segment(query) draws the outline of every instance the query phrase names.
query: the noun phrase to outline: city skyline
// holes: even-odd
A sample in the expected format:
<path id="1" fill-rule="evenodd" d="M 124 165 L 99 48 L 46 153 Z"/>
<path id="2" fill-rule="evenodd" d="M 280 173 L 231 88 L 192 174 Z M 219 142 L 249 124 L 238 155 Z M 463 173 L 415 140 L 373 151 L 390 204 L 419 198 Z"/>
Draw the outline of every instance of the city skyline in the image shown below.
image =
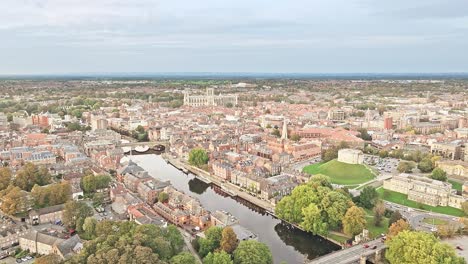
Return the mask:
<path id="1" fill-rule="evenodd" d="M 299 1 L 281 3 L 277 1 L 257 1 L 253 3 L 245 1 L 232 1 L 220 3 L 213 1 L 206 2 L 202 5 L 186 1 L 157 2 L 145 0 L 136 1 L 131 4 L 119 0 L 93 1 L 14 1 L 8 0 L 0 2 L 0 7 L 4 12 L 0 19 L 0 58 L 4 62 L 0 67 L 0 75 L 103 73 L 143 72 L 147 73 L 194 72 L 210 72 L 227 73 L 242 72 L 265 73 L 397 73 L 415 72 L 432 73 L 468 72 L 466 62 L 468 58 L 464 48 L 468 45 L 467 28 L 468 3 L 460 0 L 443 1 L 433 0 L 422 3 L 408 3 L 404 1 L 393 1 L 389 4 L 363 0 L 345 1 Z"/>

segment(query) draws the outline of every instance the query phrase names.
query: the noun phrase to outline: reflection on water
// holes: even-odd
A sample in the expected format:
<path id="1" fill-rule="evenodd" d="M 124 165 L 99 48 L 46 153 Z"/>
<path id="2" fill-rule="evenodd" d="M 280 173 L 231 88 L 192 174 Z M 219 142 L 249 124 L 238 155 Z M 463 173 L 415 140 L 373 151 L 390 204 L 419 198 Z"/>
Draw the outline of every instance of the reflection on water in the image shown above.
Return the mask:
<path id="1" fill-rule="evenodd" d="M 194 193 L 199 194 L 199 195 L 204 193 L 210 186 L 210 185 L 196 178 L 193 178 L 188 181 L 189 190 Z"/>
<path id="2" fill-rule="evenodd" d="M 163 180 L 169 180 L 174 187 L 198 199 L 207 210 L 213 212 L 217 210 L 224 210 L 229 212 L 236 216 L 239 220 L 241 225 L 258 235 L 259 241 L 266 243 L 271 250 L 275 264 L 285 260 L 288 264 L 303 263 L 307 259 L 312 259 L 338 249 L 338 246 L 328 241 L 297 229 L 273 217 L 260 208 L 247 201 L 237 198 L 233 198 L 224 193 L 219 187 L 207 184 L 197 179 L 192 175 L 187 175 L 165 162 L 160 156 L 154 155 L 139 155 L 131 158 L 136 162 L 153 176 Z"/>

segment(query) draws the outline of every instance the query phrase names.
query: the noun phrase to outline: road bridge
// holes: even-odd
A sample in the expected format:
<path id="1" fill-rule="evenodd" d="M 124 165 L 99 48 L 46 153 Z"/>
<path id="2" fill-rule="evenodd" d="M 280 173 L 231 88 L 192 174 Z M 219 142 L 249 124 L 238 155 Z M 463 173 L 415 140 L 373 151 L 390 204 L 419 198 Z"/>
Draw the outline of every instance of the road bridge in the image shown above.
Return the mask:
<path id="1" fill-rule="evenodd" d="M 351 264 L 356 263 L 365 264 L 367 260 L 376 263 L 381 261 L 383 253 L 387 246 L 379 239 L 375 239 L 377 240 L 370 241 L 364 244 L 357 245 L 352 247 L 333 252 L 321 257 L 308 262 L 310 264 Z M 367 245 L 368 247 L 363 246 Z"/>

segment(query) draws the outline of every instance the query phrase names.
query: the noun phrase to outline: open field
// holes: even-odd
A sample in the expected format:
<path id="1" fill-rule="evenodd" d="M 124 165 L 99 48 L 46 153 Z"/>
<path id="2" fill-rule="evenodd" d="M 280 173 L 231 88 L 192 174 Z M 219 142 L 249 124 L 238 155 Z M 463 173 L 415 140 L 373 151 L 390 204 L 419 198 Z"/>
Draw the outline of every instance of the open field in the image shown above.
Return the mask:
<path id="1" fill-rule="evenodd" d="M 307 166 L 302 170 L 305 172 L 311 174 L 322 174 L 330 177 L 331 182 L 336 184 L 347 185 L 354 185 L 363 183 L 373 179 L 375 176 L 372 172 L 363 165 L 357 164 L 349 164 L 340 162 L 336 160 L 332 160 L 325 163 L 319 163 Z"/>
<path id="2" fill-rule="evenodd" d="M 419 203 L 414 201 L 407 200 L 407 195 L 400 193 L 380 188 L 377 191 L 381 199 L 391 202 L 414 208 L 430 211 L 438 213 L 456 216 L 465 216 L 462 210 L 456 208 L 445 206 L 438 206 L 436 207 Z M 388 195 L 384 195 L 385 190 Z"/>

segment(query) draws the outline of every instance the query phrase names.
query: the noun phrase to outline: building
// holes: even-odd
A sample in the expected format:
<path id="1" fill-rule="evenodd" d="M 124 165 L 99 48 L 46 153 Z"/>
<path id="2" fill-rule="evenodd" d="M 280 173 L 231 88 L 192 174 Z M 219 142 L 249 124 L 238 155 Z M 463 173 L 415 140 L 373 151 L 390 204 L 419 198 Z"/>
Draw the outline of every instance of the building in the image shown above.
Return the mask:
<path id="1" fill-rule="evenodd" d="M 431 153 L 435 155 L 441 156 L 445 158 L 448 158 L 452 160 L 456 160 L 461 159 L 462 155 L 462 150 L 461 145 L 457 142 L 451 142 L 449 143 L 435 143 L 431 144 Z"/>
<path id="2" fill-rule="evenodd" d="M 385 117 L 384 120 L 384 129 L 387 130 L 391 130 L 393 127 L 393 118 L 391 117 Z"/>
<path id="3" fill-rule="evenodd" d="M 448 175 L 462 177 L 468 180 L 468 162 L 464 161 L 454 160 L 455 161 L 450 160 L 446 160 L 444 161 L 437 161 L 436 164 L 439 168 L 445 171 Z"/>
<path id="4" fill-rule="evenodd" d="M 275 203 L 285 196 L 289 195 L 295 187 L 299 184 L 294 176 L 287 174 L 275 176 L 263 180 L 260 187 L 261 191 L 260 197 L 266 200 L 272 200 L 273 203 Z"/>
<path id="5" fill-rule="evenodd" d="M 61 205 L 58 205 L 42 208 L 35 210 L 31 210 L 29 213 L 29 219 L 31 224 L 34 225 L 49 223 L 55 223 L 59 221 L 61 222 L 64 209 L 64 204 L 59 204 Z"/>
<path id="6" fill-rule="evenodd" d="M 230 105 L 234 106 L 238 104 L 238 95 L 222 95 L 220 94 L 216 96 L 213 88 L 206 88 L 206 95 L 189 95 L 188 92 L 184 92 L 184 105 L 193 107 L 206 106 L 223 106 Z"/>
<path id="7" fill-rule="evenodd" d="M 1 220 L 2 227 L 0 229 L 0 247 L 2 250 L 7 249 L 18 244 L 19 242 L 19 237 L 23 235 L 27 232 L 29 231 L 28 226 L 23 223 L 16 224 L 12 224 L 11 220 Z M 9 222 L 11 223 L 7 223 L 7 221 Z"/>
<path id="8" fill-rule="evenodd" d="M 363 164 L 363 161 L 364 157 L 363 153 L 361 150 L 351 149 L 340 149 L 338 152 L 338 159 L 336 159 L 340 162 L 351 164 Z"/>
<path id="9" fill-rule="evenodd" d="M 332 121 L 340 121 L 345 120 L 346 116 L 345 112 L 343 110 L 337 109 L 339 110 L 330 110 L 328 113 L 328 119 Z"/>
<path id="10" fill-rule="evenodd" d="M 92 116 L 91 119 L 91 127 L 93 131 L 96 130 L 107 130 L 108 126 L 108 122 L 106 118 L 101 116 Z"/>
<path id="11" fill-rule="evenodd" d="M 62 259 L 66 259 L 70 257 L 74 254 L 79 253 L 83 247 L 81 240 L 77 234 L 69 238 L 61 237 L 43 233 L 33 229 L 31 229 L 24 234 L 20 236 L 19 241 L 20 248 L 24 250 L 27 250 L 31 253 L 39 254 L 42 255 L 55 254 L 59 255 Z"/>
<path id="12" fill-rule="evenodd" d="M 461 209 L 461 204 L 467 200 L 462 195 L 457 195 L 455 190 L 452 190 L 452 186 L 448 183 L 430 179 L 425 177 L 417 176 L 406 174 L 400 174 L 384 181 L 383 184 L 383 188 L 389 190 L 401 193 L 408 195 L 409 200 L 433 206 L 448 206 Z"/>

